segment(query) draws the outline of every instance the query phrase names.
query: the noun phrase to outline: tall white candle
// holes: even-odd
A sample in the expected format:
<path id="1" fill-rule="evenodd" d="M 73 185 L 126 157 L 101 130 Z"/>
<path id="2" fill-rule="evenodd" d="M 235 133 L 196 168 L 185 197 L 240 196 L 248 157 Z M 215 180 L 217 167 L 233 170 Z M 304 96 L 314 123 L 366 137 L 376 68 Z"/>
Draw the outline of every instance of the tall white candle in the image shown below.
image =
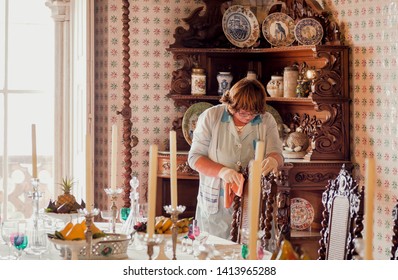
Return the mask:
<path id="1" fill-rule="evenodd" d="M 32 124 L 32 177 L 34 178 L 38 178 L 37 167 L 37 160 L 36 143 L 36 125 L 34 124 Z"/>
<path id="2" fill-rule="evenodd" d="M 264 141 L 257 141 L 256 143 L 255 156 L 255 160 L 259 160 L 261 163 L 264 158 L 265 145 Z"/>
<path id="3" fill-rule="evenodd" d="M 156 204 L 157 181 L 157 163 L 158 145 L 150 145 L 149 159 L 148 190 L 148 212 L 147 229 L 148 237 L 151 238 L 153 237 L 155 224 Z"/>
<path id="4" fill-rule="evenodd" d="M 117 179 L 116 181 L 117 167 L 117 160 L 118 140 L 118 128 L 116 124 L 115 124 L 113 125 L 112 126 L 112 134 L 111 153 L 111 188 L 116 189 Z"/>
<path id="5" fill-rule="evenodd" d="M 366 164 L 365 181 L 365 238 L 364 236 L 365 246 L 364 259 L 369 260 L 373 260 L 373 231 L 374 211 L 375 181 L 376 183 L 375 177 L 375 173 L 376 169 L 375 162 L 374 158 L 367 158 L 365 164 Z"/>
<path id="6" fill-rule="evenodd" d="M 177 187 L 177 152 L 176 135 L 176 131 L 171 130 L 170 133 L 170 140 L 169 138 L 170 144 L 170 174 L 171 200 L 171 204 L 173 209 L 176 209 L 177 205 L 178 198 Z"/>
<path id="7" fill-rule="evenodd" d="M 92 158 L 91 139 L 91 135 L 87 133 L 86 138 L 86 207 L 88 211 L 91 211 L 94 203 L 93 194 L 94 189 L 93 191 L 92 171 Z"/>
<path id="8" fill-rule="evenodd" d="M 259 222 L 259 210 L 261 187 L 260 181 L 261 179 L 261 163 L 259 160 L 255 160 L 252 165 L 250 170 L 249 193 L 249 241 L 248 239 L 249 259 L 252 260 L 257 260 L 257 237 Z"/>

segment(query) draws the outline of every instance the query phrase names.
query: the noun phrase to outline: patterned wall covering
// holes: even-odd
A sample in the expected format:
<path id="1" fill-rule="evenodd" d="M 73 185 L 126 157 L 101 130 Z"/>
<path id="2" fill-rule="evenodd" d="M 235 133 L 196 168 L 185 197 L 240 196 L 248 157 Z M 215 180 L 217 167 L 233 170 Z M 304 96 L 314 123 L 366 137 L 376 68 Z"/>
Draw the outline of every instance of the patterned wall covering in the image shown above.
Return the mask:
<path id="1" fill-rule="evenodd" d="M 391 210 L 396 201 L 398 193 L 398 124 L 397 100 L 398 88 L 397 78 L 398 36 L 397 24 L 398 16 L 398 1 L 376 0 L 329 0 L 322 2 L 328 10 L 332 11 L 334 16 L 343 28 L 342 33 L 346 44 L 352 47 L 350 72 L 351 78 L 352 115 L 351 119 L 352 159 L 356 165 L 355 174 L 360 184 L 364 184 L 365 157 L 376 157 L 377 174 L 374 236 L 374 256 L 378 259 L 388 259 L 392 233 Z M 192 0 L 130 0 L 131 91 L 133 131 L 138 137 L 140 142 L 133 150 L 133 175 L 138 177 L 141 182 L 140 186 L 141 200 L 145 200 L 148 171 L 148 150 L 151 143 L 159 144 L 159 150 L 164 149 L 173 119 L 182 114 L 180 109 L 174 107 L 173 102 L 165 97 L 169 90 L 172 71 L 177 68 L 172 57 L 165 49 L 174 41 L 173 34 L 176 27 L 182 24 L 181 19 L 187 17 L 194 8 L 201 5 L 202 1 Z M 121 0 L 97 0 L 96 5 L 96 128 L 95 136 L 96 190 L 96 200 L 99 207 L 107 207 L 107 201 L 103 197 L 103 189 L 108 183 L 110 133 L 111 125 L 116 122 L 121 127 L 121 118 L 115 114 L 122 106 L 122 85 L 121 8 L 122 4 Z M 119 154 L 120 161 L 118 181 L 122 185 L 123 164 L 123 155 Z"/>

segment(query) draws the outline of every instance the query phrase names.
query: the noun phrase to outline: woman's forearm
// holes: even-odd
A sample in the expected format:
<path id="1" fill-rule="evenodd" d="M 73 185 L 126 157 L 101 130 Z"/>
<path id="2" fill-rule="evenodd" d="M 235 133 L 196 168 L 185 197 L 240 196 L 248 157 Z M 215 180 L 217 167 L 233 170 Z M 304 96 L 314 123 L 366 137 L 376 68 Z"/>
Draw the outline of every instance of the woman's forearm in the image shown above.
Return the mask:
<path id="1" fill-rule="evenodd" d="M 220 170 L 224 167 L 223 165 L 213 161 L 207 157 L 205 156 L 200 156 L 197 160 L 195 164 L 195 170 L 207 176 L 212 177 L 217 177 L 217 174 L 218 176 Z"/>

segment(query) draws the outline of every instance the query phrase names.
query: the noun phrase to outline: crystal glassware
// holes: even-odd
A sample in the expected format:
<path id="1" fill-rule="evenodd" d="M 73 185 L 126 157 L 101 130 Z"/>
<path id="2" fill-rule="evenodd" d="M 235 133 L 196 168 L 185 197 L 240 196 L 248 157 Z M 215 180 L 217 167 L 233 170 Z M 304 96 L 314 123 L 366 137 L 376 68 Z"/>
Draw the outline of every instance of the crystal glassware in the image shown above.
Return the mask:
<path id="1" fill-rule="evenodd" d="M 27 225 L 26 223 L 18 223 L 17 231 L 16 232 L 11 234 L 10 239 L 10 240 L 12 244 L 17 250 L 17 259 L 21 259 L 22 255 L 22 252 L 27 248 L 28 244 Z"/>
<path id="2" fill-rule="evenodd" d="M 16 259 L 16 257 L 11 253 L 12 247 L 13 245 L 11 239 L 12 241 L 13 235 L 17 234 L 18 228 L 18 222 L 14 221 L 3 221 L 1 224 L 1 232 L 2 238 L 6 243 L 8 247 L 8 255 L 1 258 L 2 259 L 6 259 L 10 260 L 12 259 Z"/>
<path id="3" fill-rule="evenodd" d="M 108 230 L 110 234 L 112 231 L 112 226 L 113 222 L 112 224 L 113 218 L 113 211 L 111 210 L 102 210 L 100 213 L 102 219 L 107 220 L 108 222 Z M 116 218 L 118 218 L 118 214 L 117 213 Z"/>

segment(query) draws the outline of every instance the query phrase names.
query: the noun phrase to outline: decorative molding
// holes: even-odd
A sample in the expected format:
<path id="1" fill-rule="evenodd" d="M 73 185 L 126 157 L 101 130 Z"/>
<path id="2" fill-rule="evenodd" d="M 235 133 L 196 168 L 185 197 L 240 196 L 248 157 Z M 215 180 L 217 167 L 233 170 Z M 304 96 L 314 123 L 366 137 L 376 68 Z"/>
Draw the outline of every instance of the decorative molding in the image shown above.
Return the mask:
<path id="1" fill-rule="evenodd" d="M 296 182 L 301 182 L 308 181 L 316 183 L 327 181 L 336 177 L 337 175 L 337 173 L 330 172 L 328 173 L 314 173 L 302 172 L 298 172 L 295 177 Z"/>
<path id="2" fill-rule="evenodd" d="M 59 22 L 65 21 L 69 21 L 70 19 L 70 0 L 47 0 L 45 3 L 46 6 L 50 8 L 54 21 Z"/>

